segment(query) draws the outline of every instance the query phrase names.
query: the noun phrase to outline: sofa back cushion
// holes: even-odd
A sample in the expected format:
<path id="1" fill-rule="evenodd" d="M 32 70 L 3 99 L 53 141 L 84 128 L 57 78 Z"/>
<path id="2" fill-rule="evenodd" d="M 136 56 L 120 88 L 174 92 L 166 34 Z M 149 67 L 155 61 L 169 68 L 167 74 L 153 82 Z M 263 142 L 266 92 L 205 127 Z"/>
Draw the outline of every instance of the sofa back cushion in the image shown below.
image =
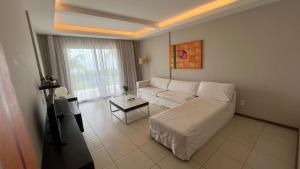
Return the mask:
<path id="1" fill-rule="evenodd" d="M 150 86 L 151 86 L 163 89 L 167 89 L 170 81 L 170 79 L 161 78 L 157 77 L 153 77 L 150 81 Z"/>
<path id="2" fill-rule="evenodd" d="M 195 96 L 198 88 L 199 86 L 199 82 L 180 81 L 178 80 L 171 80 L 171 81 L 168 87 L 168 90 L 172 91 L 176 91 L 188 94 L 193 95 Z"/>
<path id="3" fill-rule="evenodd" d="M 235 91 L 235 88 L 233 84 L 220 83 L 210 82 L 201 82 L 198 89 L 197 96 L 207 98 L 224 102 L 231 102 L 232 99 Z"/>

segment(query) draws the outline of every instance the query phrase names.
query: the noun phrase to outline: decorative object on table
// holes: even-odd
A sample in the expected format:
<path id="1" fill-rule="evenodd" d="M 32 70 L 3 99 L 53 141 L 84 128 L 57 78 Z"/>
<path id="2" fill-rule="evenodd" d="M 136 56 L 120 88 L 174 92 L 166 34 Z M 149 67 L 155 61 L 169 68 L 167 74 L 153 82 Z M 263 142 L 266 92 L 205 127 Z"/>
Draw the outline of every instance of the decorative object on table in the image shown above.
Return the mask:
<path id="1" fill-rule="evenodd" d="M 126 85 L 124 85 L 123 88 L 125 94 L 127 97 L 128 91 L 128 86 Z"/>
<path id="2" fill-rule="evenodd" d="M 169 59 L 169 65 L 171 69 L 201 69 L 202 67 L 203 47 L 203 40 L 197 40 L 199 41 L 194 41 L 170 46 L 169 53 L 170 54 Z"/>
<path id="3" fill-rule="evenodd" d="M 52 77 L 52 75 L 47 75 L 47 76 L 42 78 L 41 81 L 41 85 L 39 87 L 40 90 L 48 89 L 52 89 L 60 87 L 60 85 L 58 84 L 57 80 Z"/>
<path id="4" fill-rule="evenodd" d="M 53 81 L 54 80 L 53 75 L 46 75 L 45 79 L 51 81 Z"/>
<path id="5" fill-rule="evenodd" d="M 58 87 L 60 88 L 56 88 L 55 91 L 55 96 L 59 98 L 63 98 L 67 96 L 68 92 L 68 90 L 64 87 Z"/>
<path id="6" fill-rule="evenodd" d="M 136 98 L 132 97 L 127 100 L 129 101 L 134 101 L 135 99 Z"/>
<path id="7" fill-rule="evenodd" d="M 46 84 L 50 85 L 51 84 L 55 84 L 57 80 L 52 77 L 54 76 L 50 75 L 46 75 L 46 76 L 42 78 L 41 83 L 45 85 Z"/>
<path id="8" fill-rule="evenodd" d="M 78 99 L 77 97 L 71 94 L 70 95 L 66 87 L 58 87 L 60 88 L 56 88 L 54 92 L 55 96 L 55 100 L 64 99 L 65 99 L 69 102 L 75 102 L 78 108 L 79 108 L 79 104 Z"/>

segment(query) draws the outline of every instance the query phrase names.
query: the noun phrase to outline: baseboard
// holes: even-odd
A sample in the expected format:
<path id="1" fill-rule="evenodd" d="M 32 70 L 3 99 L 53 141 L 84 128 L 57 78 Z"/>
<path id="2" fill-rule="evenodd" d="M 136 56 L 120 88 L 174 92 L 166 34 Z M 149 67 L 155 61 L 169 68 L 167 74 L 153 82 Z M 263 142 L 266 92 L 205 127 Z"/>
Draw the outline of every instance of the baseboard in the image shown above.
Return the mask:
<path id="1" fill-rule="evenodd" d="M 249 118 L 260 121 L 271 124 L 286 128 L 294 130 L 299 131 L 299 129 L 295 127 L 283 124 L 278 123 L 263 119 L 247 115 L 235 112 L 237 113 L 234 114 L 241 116 Z"/>
<path id="2" fill-rule="evenodd" d="M 297 147 L 297 151 L 298 151 L 296 155 L 296 169 L 300 169 L 300 158 L 299 160 L 300 156 L 299 157 L 300 153 L 299 155 L 300 152 L 300 144 L 299 146 L 300 142 L 300 134 L 299 136 L 300 132 L 300 129 L 298 129 L 298 138 L 297 143 L 298 141 Z"/>
<path id="3" fill-rule="evenodd" d="M 300 129 L 292 126 L 287 125 L 274 122 L 270 121 L 255 117 L 239 113 L 236 112 L 235 114 L 239 116 L 244 116 L 242 117 L 250 118 L 255 120 L 260 121 L 271 124 L 286 128 L 293 130 L 296 130 L 298 133 L 297 142 L 297 146 L 296 163 L 296 169 L 300 169 L 300 159 L 299 161 L 300 155 L 299 157 L 300 149 L 300 145 L 298 144 L 300 144 L 299 140 L 300 142 L 300 137 L 299 132 L 300 134 Z"/>

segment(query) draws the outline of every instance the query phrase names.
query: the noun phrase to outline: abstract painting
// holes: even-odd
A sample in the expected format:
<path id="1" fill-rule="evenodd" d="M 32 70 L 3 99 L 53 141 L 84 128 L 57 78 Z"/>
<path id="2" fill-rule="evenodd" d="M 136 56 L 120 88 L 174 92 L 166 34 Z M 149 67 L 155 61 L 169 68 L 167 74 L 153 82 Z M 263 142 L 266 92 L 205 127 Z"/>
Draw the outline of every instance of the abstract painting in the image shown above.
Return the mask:
<path id="1" fill-rule="evenodd" d="M 203 40 L 197 40 L 199 41 L 185 42 L 187 43 L 178 44 L 170 46 L 170 52 L 169 60 L 170 68 L 173 69 L 201 69 L 202 67 L 202 62 L 203 44 Z"/>

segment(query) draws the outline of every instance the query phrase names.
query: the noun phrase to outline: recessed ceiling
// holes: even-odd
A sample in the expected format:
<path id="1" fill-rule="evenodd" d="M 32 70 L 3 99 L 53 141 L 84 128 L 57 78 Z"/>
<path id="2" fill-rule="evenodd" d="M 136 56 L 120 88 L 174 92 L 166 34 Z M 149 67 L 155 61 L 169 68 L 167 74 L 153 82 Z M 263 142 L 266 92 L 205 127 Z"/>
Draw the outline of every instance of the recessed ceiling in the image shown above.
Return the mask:
<path id="1" fill-rule="evenodd" d="M 34 30 L 39 33 L 87 36 L 97 36 L 111 38 L 134 39 L 139 39 L 154 36 L 157 34 L 193 24 L 213 19 L 233 13 L 238 12 L 274 2 L 279 0 L 56 0 L 56 3 L 51 0 L 23 0 L 26 8 L 29 11 Z"/>
<path id="2" fill-rule="evenodd" d="M 78 6 L 90 9 L 109 12 L 121 15 L 139 18 L 150 20 L 158 22 L 174 16 L 178 14 L 189 10 L 193 8 L 214 0 L 61 0 L 62 3 L 70 4 L 71 5 Z"/>
<path id="3" fill-rule="evenodd" d="M 102 28 L 113 29 L 117 29 L 127 31 L 137 31 L 145 27 L 145 25 L 127 22 L 108 18 L 103 17 L 89 16 L 79 14 L 56 12 L 55 15 L 55 22 L 57 23 L 61 23 L 69 25 L 78 25 L 88 27 Z"/>

